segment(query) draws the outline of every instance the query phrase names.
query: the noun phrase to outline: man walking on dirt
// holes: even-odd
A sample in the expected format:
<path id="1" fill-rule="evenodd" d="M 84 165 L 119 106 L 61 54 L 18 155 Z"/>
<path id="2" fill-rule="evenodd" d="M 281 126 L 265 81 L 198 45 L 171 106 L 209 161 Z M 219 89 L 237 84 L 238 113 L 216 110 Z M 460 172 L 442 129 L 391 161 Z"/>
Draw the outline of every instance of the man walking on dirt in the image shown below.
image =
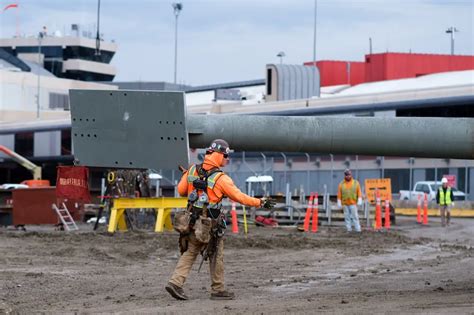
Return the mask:
<path id="1" fill-rule="evenodd" d="M 188 217 L 183 214 L 185 225 L 180 232 L 180 249 L 182 254 L 168 283 L 165 288 L 171 296 L 179 300 L 188 300 L 183 290 L 183 286 L 194 263 L 199 254 L 203 253 L 203 259 L 209 258 L 211 281 L 211 299 L 232 300 L 235 294 L 224 289 L 224 258 L 223 231 L 225 224 L 224 217 L 221 211 L 221 201 L 224 197 L 228 197 L 232 200 L 247 206 L 256 207 L 272 208 L 275 203 L 266 198 L 259 199 L 251 197 L 241 192 L 234 184 L 231 178 L 219 169 L 228 163 L 230 149 L 228 143 L 221 139 L 215 139 L 206 151 L 203 163 L 199 165 L 191 165 L 189 169 L 185 171 L 178 185 L 178 191 L 181 196 L 188 196 Z M 177 225 L 175 222 L 175 230 Z"/>
<path id="2" fill-rule="evenodd" d="M 453 199 L 454 201 L 452 189 L 448 186 L 448 182 L 447 178 L 443 177 L 441 181 L 442 185 L 443 186 L 439 187 L 436 195 L 436 200 L 439 205 L 440 209 L 441 221 L 442 226 L 450 225 L 450 207 L 454 204 Z"/>
<path id="3" fill-rule="evenodd" d="M 356 232 L 361 232 L 361 228 L 358 215 L 358 210 L 357 206 L 362 206 L 362 195 L 360 185 L 358 181 L 352 178 L 351 170 L 347 169 L 344 172 L 344 180 L 339 184 L 338 188 L 337 201 L 338 207 L 343 207 L 346 228 L 348 232 L 352 232 L 352 222 Z"/>

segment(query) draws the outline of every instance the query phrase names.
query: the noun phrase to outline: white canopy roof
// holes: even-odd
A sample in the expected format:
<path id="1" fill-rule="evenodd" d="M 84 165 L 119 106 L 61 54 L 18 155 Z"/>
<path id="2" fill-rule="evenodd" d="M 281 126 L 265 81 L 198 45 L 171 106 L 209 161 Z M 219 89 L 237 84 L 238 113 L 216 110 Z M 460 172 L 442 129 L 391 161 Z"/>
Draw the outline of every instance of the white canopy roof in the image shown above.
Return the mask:
<path id="1" fill-rule="evenodd" d="M 273 182 L 273 180 L 272 176 L 264 175 L 262 176 L 251 176 L 246 179 L 246 182 L 254 183 L 259 182 Z"/>
<path id="2" fill-rule="evenodd" d="M 333 94 L 335 96 L 381 93 L 389 92 L 426 89 L 455 86 L 474 85 L 474 70 L 467 70 L 463 71 L 454 71 L 425 75 L 415 78 L 381 81 L 377 82 L 365 83 L 353 86 Z"/>

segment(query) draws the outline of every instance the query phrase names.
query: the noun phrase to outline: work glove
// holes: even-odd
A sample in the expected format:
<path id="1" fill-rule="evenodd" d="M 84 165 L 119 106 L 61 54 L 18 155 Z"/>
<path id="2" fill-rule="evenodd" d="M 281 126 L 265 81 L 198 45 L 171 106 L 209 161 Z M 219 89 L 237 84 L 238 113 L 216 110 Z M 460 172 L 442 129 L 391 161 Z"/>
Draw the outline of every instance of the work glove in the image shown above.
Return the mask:
<path id="1" fill-rule="evenodd" d="M 272 209 L 276 204 L 277 203 L 269 198 L 262 198 L 260 199 L 261 203 L 261 207 L 268 209 Z"/>
<path id="2" fill-rule="evenodd" d="M 360 196 L 357 201 L 357 205 L 360 206 L 362 206 L 362 199 Z"/>
<path id="3" fill-rule="evenodd" d="M 453 201 L 451 204 L 451 208 L 454 208 L 455 204 Z"/>
<path id="4" fill-rule="evenodd" d="M 342 208 L 342 203 L 340 199 L 338 199 L 337 202 L 337 207 Z"/>

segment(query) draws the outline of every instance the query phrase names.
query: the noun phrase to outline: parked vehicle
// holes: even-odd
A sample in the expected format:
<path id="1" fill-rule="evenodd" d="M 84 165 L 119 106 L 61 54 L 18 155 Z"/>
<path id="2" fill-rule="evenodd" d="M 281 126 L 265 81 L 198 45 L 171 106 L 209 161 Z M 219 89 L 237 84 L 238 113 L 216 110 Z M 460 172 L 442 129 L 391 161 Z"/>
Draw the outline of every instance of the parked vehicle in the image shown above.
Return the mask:
<path id="1" fill-rule="evenodd" d="M 10 183 L 6 183 L 1 185 L 0 184 L 0 189 L 7 190 L 17 189 L 22 188 L 29 188 L 29 186 L 24 184 L 16 184 Z"/>
<path id="2" fill-rule="evenodd" d="M 400 200 L 408 200 L 417 201 L 419 195 L 423 199 L 426 192 L 427 196 L 428 201 L 436 201 L 436 196 L 437 190 L 441 185 L 441 181 L 420 181 L 415 183 L 415 185 L 412 191 L 404 190 L 400 190 Z M 466 195 L 464 192 L 460 191 L 454 187 L 451 187 L 453 194 L 454 201 L 462 201 L 466 200 Z"/>
<path id="3" fill-rule="evenodd" d="M 273 182 L 273 178 L 272 176 L 264 175 L 257 176 L 259 175 L 255 176 L 251 176 L 246 179 L 247 187 L 247 194 L 253 196 L 269 196 L 271 193 L 271 186 Z"/>

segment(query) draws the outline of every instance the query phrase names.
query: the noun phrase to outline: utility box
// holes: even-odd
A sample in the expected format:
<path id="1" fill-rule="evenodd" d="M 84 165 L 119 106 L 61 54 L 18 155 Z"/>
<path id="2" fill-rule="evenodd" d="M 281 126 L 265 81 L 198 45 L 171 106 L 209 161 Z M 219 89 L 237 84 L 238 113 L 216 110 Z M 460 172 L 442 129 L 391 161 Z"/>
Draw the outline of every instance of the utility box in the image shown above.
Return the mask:
<path id="1" fill-rule="evenodd" d="M 56 191 L 55 187 L 48 187 L 46 188 L 39 188 L 17 189 L 12 192 L 13 200 L 13 225 L 17 226 L 20 225 L 55 224 L 59 224 L 59 219 L 55 211 L 53 210 L 52 205 L 57 202 Z M 82 205 L 68 199 L 65 203 L 71 215 L 75 221 L 82 221 L 84 213 Z M 63 202 L 60 199 L 59 202 Z"/>
<path id="2" fill-rule="evenodd" d="M 313 66 L 276 64 L 268 64 L 266 67 L 266 101 L 283 101 L 288 100 L 303 99 L 320 96 L 320 77 L 318 68 Z"/>

